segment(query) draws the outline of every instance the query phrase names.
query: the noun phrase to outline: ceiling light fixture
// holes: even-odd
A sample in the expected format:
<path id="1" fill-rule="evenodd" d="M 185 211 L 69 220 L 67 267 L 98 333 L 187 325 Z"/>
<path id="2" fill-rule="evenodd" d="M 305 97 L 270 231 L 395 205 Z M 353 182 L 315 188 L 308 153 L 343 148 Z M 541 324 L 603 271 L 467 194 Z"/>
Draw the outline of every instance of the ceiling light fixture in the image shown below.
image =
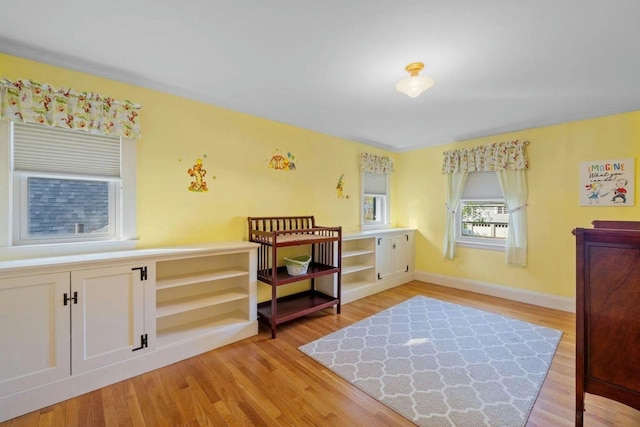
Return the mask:
<path id="1" fill-rule="evenodd" d="M 396 84 L 396 90 L 409 96 L 410 97 L 414 98 L 433 86 L 434 81 L 431 77 L 425 76 L 419 76 L 418 73 L 424 68 L 424 64 L 419 62 L 415 62 L 407 65 L 405 69 L 411 76 L 403 79 Z"/>

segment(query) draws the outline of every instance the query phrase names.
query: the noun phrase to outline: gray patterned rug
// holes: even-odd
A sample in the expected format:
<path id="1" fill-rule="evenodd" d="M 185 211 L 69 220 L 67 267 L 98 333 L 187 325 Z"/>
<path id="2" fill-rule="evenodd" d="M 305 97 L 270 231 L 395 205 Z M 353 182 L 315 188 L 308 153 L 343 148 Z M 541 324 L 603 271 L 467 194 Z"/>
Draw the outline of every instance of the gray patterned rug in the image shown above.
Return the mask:
<path id="1" fill-rule="evenodd" d="M 303 352 L 381 402 L 420 426 L 492 427 L 524 426 L 547 373 L 562 333 L 558 331 L 476 309 L 425 297 L 418 296 L 298 348 Z"/>

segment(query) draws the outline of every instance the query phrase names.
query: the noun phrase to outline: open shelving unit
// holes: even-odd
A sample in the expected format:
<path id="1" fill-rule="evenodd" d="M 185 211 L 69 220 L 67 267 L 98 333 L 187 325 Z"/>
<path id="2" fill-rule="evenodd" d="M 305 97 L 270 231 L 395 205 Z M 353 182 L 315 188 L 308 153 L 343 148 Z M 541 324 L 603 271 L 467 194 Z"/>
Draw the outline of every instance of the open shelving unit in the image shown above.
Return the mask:
<path id="1" fill-rule="evenodd" d="M 158 347 L 173 345 L 207 334 L 214 334 L 222 329 L 243 324 L 251 321 L 252 314 L 251 305 L 252 297 L 248 252 L 231 252 L 156 262 L 156 332 Z"/>
<path id="2" fill-rule="evenodd" d="M 343 295 L 347 296 L 371 285 L 375 280 L 376 259 L 375 256 L 375 237 L 361 237 L 356 239 L 343 240 L 342 259 L 342 279 Z"/>

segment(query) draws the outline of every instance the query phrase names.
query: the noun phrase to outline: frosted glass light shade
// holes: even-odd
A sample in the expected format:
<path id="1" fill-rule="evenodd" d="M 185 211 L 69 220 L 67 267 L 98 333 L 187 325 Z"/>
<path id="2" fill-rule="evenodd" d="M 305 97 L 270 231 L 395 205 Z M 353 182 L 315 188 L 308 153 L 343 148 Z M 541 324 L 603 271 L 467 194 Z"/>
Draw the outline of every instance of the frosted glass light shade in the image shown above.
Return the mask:
<path id="1" fill-rule="evenodd" d="M 434 85 L 434 81 L 431 77 L 425 76 L 421 76 L 417 75 L 401 79 L 396 85 L 396 90 L 409 96 L 410 97 L 414 98 L 418 96 L 430 88 Z"/>

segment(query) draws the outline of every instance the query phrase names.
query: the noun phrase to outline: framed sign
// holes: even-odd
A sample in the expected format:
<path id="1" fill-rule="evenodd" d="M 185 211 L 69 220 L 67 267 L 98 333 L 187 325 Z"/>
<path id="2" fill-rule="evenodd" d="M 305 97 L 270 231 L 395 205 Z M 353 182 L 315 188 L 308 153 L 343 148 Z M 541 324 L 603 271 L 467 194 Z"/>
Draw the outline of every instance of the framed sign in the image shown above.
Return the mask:
<path id="1" fill-rule="evenodd" d="M 634 206 L 634 158 L 620 159 L 602 160 L 598 161 L 582 162 L 580 166 L 580 206 Z"/>

